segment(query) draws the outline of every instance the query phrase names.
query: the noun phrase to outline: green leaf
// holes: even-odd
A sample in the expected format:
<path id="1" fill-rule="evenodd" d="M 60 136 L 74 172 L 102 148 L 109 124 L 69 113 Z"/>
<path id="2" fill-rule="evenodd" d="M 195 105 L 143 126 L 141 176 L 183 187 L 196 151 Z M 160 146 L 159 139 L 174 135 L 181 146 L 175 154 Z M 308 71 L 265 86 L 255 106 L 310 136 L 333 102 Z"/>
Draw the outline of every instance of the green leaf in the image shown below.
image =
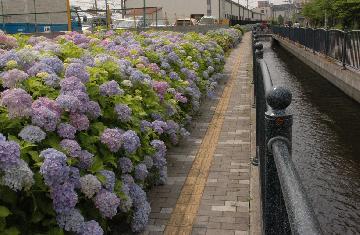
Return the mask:
<path id="1" fill-rule="evenodd" d="M 91 169 L 89 170 L 93 173 L 97 172 L 103 169 L 104 165 L 103 167 L 103 162 L 100 157 L 96 156 L 93 163 Z"/>
<path id="2" fill-rule="evenodd" d="M 51 228 L 49 231 L 48 235 L 64 235 L 64 233 L 63 229 L 59 228 Z"/>
<path id="3" fill-rule="evenodd" d="M 30 151 L 27 153 L 31 156 L 32 160 L 36 162 L 37 163 L 41 162 L 43 160 L 39 157 L 39 153 L 36 151 Z"/>
<path id="4" fill-rule="evenodd" d="M 6 226 L 6 222 L 5 218 L 0 218 L 0 232 L 4 230 Z"/>
<path id="5" fill-rule="evenodd" d="M 5 235 L 19 235 L 20 233 L 20 231 L 15 227 L 11 227 L 11 228 L 4 230 L 3 233 Z"/>
<path id="6" fill-rule="evenodd" d="M 12 214 L 8 209 L 7 207 L 1 206 L 0 207 L 0 217 L 3 217 L 4 218 L 11 214 Z"/>

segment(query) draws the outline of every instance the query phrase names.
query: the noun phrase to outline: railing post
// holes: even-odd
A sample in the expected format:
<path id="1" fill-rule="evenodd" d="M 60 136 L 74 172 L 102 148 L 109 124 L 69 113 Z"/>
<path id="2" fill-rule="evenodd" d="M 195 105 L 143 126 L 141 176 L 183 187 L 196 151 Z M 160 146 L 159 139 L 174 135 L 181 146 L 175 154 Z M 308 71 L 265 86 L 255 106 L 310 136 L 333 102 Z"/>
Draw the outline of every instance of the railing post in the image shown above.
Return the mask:
<path id="1" fill-rule="evenodd" d="M 347 42 L 347 34 L 348 34 L 347 30 L 344 30 L 343 35 L 343 40 L 342 55 L 342 63 L 343 69 L 346 69 L 346 54 L 347 56 L 346 50 L 347 50 L 346 46 Z"/>
<path id="2" fill-rule="evenodd" d="M 266 223 L 265 227 L 269 231 L 265 231 L 265 234 L 290 234 L 291 230 L 290 225 L 288 220 L 288 216 L 283 196 L 281 187 L 273 154 L 269 147 L 272 141 L 280 139 L 286 141 L 289 148 L 289 152 L 291 153 L 292 127 L 293 120 L 291 115 L 286 112 L 286 108 L 290 105 L 292 97 L 291 93 L 286 89 L 282 87 L 275 87 L 266 94 L 267 104 L 271 107 L 265 114 L 265 156 L 263 166 L 266 181 L 265 184 L 264 201 Z"/>

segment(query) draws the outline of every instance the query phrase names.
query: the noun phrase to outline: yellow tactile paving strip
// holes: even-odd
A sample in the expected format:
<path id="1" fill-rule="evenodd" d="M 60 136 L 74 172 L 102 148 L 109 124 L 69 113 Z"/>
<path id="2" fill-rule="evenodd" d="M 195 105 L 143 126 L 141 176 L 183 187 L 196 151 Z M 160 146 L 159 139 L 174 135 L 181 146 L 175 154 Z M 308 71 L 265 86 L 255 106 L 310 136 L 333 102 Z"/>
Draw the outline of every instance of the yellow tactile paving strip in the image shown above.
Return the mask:
<path id="1" fill-rule="evenodd" d="M 241 57 L 239 56 L 234 64 L 230 78 L 225 88 L 217 106 L 214 115 L 199 149 L 196 155 L 195 159 L 187 177 L 169 221 L 165 229 L 164 234 L 169 235 L 176 235 L 174 234 L 184 235 L 191 234 L 192 230 L 192 226 L 195 221 L 210 169 L 217 144 L 224 121 L 225 114 L 228 108 L 231 95 L 238 73 L 241 62 Z"/>

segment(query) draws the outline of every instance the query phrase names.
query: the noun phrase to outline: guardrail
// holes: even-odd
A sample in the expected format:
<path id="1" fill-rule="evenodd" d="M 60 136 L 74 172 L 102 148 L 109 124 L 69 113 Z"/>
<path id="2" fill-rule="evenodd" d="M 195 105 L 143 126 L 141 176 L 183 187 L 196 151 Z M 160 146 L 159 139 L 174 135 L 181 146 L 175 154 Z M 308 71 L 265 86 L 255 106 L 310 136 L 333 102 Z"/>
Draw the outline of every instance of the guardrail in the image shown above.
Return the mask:
<path id="1" fill-rule="evenodd" d="M 323 54 L 336 60 L 342 64 L 344 68 L 348 66 L 358 69 L 360 69 L 360 30 L 347 31 L 335 30 L 304 28 L 276 27 L 272 27 L 273 33 L 297 43 L 315 52 Z"/>
<path id="2" fill-rule="evenodd" d="M 309 235 L 322 234 L 319 224 L 307 196 L 293 162 L 291 158 L 292 142 L 292 128 L 293 118 L 291 114 L 287 111 L 287 107 L 291 104 L 292 96 L 291 92 L 284 87 L 274 86 L 266 63 L 263 58 L 263 45 L 258 42 L 257 36 L 253 34 L 254 72 L 255 98 L 256 106 L 256 135 L 257 155 L 252 164 L 260 165 L 260 176 L 262 201 L 263 229 L 264 234 L 303 234 Z"/>

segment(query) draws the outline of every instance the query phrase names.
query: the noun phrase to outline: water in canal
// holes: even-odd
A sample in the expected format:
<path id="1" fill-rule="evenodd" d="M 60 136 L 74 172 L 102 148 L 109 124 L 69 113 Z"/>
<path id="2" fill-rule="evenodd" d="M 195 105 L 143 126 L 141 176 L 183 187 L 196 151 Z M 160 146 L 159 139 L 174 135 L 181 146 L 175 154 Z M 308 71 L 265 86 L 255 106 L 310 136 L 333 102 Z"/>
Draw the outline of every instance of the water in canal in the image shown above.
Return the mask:
<path id="1" fill-rule="evenodd" d="M 293 159 L 320 223 L 325 234 L 360 234 L 360 105 L 348 97 L 325 79 L 301 62 L 278 45 L 264 42 L 264 58 L 267 63 L 275 85 L 285 85 L 292 91 L 293 101 L 290 110 L 294 116 L 293 135 Z"/>

